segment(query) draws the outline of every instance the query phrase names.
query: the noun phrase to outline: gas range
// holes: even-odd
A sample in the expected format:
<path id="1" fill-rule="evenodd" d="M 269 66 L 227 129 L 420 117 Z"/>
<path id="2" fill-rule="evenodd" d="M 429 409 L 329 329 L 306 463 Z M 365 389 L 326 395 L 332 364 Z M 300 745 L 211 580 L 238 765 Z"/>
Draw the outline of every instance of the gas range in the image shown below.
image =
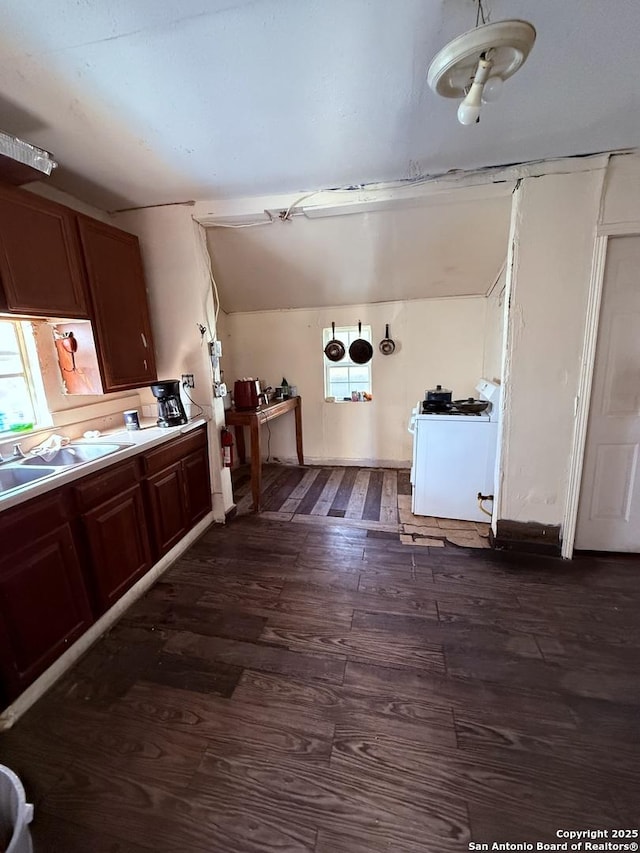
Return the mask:
<path id="1" fill-rule="evenodd" d="M 453 407 L 449 409 L 438 410 L 428 409 L 425 408 L 425 404 L 419 404 L 420 411 L 418 412 L 423 415 L 452 416 L 460 416 L 476 418 L 480 417 L 485 413 L 477 412 L 460 411 Z"/>
<path id="2" fill-rule="evenodd" d="M 445 418 L 451 420 L 462 420 L 482 423 L 490 421 L 491 417 L 488 411 L 477 413 L 461 412 L 453 409 L 442 411 L 432 411 L 424 412 L 422 408 L 422 401 L 420 401 L 414 411 L 413 417 L 421 419 L 435 419 L 439 420 Z"/>

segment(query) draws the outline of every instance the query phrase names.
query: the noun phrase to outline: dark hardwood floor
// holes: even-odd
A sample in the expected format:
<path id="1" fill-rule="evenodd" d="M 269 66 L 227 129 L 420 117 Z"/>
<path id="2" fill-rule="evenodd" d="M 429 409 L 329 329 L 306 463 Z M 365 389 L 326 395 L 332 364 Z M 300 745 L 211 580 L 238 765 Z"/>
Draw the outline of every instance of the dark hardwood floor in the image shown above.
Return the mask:
<path id="1" fill-rule="evenodd" d="M 472 841 L 557 841 L 557 829 L 637 828 L 640 820 L 640 561 L 586 557 L 567 563 L 552 558 L 401 545 L 398 535 L 375 530 L 279 522 L 249 515 L 208 532 L 37 705 L 0 739 L 0 760 L 19 773 L 36 808 L 33 832 L 36 853 L 290 853 L 460 853 Z"/>

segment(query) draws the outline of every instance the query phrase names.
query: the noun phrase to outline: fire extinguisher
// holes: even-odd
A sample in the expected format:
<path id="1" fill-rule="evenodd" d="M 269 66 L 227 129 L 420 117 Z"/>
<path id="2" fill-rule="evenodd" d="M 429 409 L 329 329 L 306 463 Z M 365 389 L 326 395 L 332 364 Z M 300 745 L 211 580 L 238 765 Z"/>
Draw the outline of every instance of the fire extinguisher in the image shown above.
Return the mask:
<path id="1" fill-rule="evenodd" d="M 221 431 L 221 437 L 222 453 L 223 465 L 226 467 L 231 467 L 233 463 L 233 437 L 231 431 L 224 426 Z"/>

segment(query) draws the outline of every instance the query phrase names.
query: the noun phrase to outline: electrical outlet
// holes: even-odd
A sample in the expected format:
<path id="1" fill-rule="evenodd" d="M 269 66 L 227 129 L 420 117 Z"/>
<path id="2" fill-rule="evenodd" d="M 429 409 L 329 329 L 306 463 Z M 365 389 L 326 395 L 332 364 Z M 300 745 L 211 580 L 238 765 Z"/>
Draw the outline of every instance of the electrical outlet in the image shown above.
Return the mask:
<path id="1" fill-rule="evenodd" d="M 192 374 L 182 374 L 182 387 L 191 388 L 195 388 L 194 375 Z"/>

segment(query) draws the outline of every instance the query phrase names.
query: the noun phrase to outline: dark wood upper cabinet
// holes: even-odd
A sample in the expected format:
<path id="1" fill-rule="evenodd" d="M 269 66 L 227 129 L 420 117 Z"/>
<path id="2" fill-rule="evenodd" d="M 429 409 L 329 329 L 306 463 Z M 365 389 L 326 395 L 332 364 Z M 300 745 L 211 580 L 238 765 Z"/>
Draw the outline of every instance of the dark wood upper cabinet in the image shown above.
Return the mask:
<path id="1" fill-rule="evenodd" d="M 31 315 L 78 318 L 89 318 L 89 308 L 74 211 L 29 192 L 0 185 L 0 274 L 2 286 L 0 293 L 0 309 L 10 312 Z"/>
<path id="2" fill-rule="evenodd" d="M 142 261 L 137 237 L 114 227 L 85 216 L 78 216 L 78 226 L 89 287 L 98 357 L 105 392 L 124 390 L 147 385 L 157 380 L 155 358 Z"/>

